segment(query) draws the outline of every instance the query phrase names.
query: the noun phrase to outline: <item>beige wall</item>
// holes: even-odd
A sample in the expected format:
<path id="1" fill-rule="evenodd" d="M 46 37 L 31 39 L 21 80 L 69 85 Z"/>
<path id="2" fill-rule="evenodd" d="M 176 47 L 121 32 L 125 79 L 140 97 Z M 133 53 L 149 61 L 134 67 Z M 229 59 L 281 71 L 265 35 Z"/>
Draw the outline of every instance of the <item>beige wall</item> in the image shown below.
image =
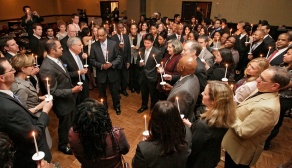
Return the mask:
<path id="1" fill-rule="evenodd" d="M 268 20 L 271 25 L 279 25 L 284 24 L 288 26 L 292 26 L 292 16 L 291 12 L 292 6 L 292 0 L 200 0 L 198 1 L 212 2 L 211 18 L 214 18 L 214 16 L 218 16 L 219 12 L 221 14 L 221 18 L 226 18 L 230 22 L 237 22 L 242 20 L 247 21 L 251 23 L 258 23 L 259 20 L 263 19 Z M 149 17 L 153 12 L 158 11 L 162 12 L 162 16 L 167 16 L 172 19 L 174 14 L 177 13 L 181 14 L 182 2 L 184 0 L 172 0 L 171 5 L 170 4 L 170 0 L 147 0 L 147 17 Z"/>

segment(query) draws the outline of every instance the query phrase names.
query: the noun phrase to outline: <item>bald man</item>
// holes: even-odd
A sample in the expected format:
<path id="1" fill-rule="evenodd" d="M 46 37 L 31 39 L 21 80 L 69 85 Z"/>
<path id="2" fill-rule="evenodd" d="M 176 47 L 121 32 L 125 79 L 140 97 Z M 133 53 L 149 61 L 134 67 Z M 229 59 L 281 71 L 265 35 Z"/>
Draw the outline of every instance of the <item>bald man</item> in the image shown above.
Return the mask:
<path id="1" fill-rule="evenodd" d="M 174 86 L 172 86 L 167 83 L 164 88 L 166 89 L 164 90 L 171 90 L 167 100 L 173 102 L 178 107 L 181 114 L 184 114 L 184 117 L 189 119 L 191 121 L 195 120 L 194 119 L 194 107 L 196 104 L 198 97 L 200 93 L 200 86 L 199 81 L 196 75 L 194 75 L 195 72 L 197 68 L 197 63 L 196 59 L 190 56 L 186 56 L 182 57 L 177 65 L 177 70 L 180 74 L 181 76 Z M 177 104 L 176 97 L 178 97 L 178 101 L 179 105 Z"/>
<path id="2" fill-rule="evenodd" d="M 68 25 L 67 26 L 67 36 L 63 38 L 60 42 L 64 51 L 67 50 L 68 50 L 67 42 L 70 37 L 77 37 L 77 30 L 76 26 L 72 25 L 74 24 L 70 24 Z"/>

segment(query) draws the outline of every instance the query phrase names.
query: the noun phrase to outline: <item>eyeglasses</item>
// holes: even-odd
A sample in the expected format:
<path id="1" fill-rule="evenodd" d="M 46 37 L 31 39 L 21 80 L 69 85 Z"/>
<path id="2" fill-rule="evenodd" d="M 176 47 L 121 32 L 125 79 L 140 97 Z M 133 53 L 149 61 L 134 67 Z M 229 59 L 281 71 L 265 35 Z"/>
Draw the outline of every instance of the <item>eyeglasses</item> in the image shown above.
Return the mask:
<path id="1" fill-rule="evenodd" d="M 107 34 L 102 34 L 104 35 L 96 35 L 99 37 L 103 37 Z"/>
<path id="2" fill-rule="evenodd" d="M 14 72 L 17 71 L 13 68 L 10 68 L 12 69 L 8 71 L 3 73 L 4 74 L 0 74 L 3 75 L 10 72 Z"/>
<path id="3" fill-rule="evenodd" d="M 275 82 L 265 80 L 262 76 L 258 76 L 260 77 L 258 78 L 260 82 L 273 83 Z"/>

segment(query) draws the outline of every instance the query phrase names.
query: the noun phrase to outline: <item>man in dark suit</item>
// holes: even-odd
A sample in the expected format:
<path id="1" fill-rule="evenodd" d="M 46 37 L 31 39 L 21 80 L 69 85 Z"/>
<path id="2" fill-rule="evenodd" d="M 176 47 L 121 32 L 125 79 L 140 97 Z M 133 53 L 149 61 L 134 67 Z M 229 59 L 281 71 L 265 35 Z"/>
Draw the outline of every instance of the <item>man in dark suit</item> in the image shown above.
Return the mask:
<path id="1" fill-rule="evenodd" d="M 118 51 L 118 47 L 116 42 L 107 38 L 107 34 L 105 28 L 101 27 L 100 27 L 97 32 L 99 40 L 99 41 L 96 42 L 92 44 L 91 50 L 90 55 L 91 53 L 91 58 L 90 62 L 92 66 L 96 67 L 96 78 L 97 80 L 100 97 L 105 99 L 104 103 L 106 107 L 108 107 L 107 103 L 107 99 L 106 90 L 108 84 L 109 86 L 113 102 L 113 105 L 117 115 L 121 115 L 120 104 L 120 97 L 118 91 L 119 87 L 118 74 L 118 66 L 121 64 L 122 60 L 122 56 L 120 55 Z"/>
<path id="2" fill-rule="evenodd" d="M 32 53 L 37 54 L 38 54 L 38 52 L 40 44 L 39 45 L 42 34 L 42 28 L 41 24 L 37 23 L 33 25 L 33 36 L 30 38 L 29 43 L 30 48 Z"/>
<path id="3" fill-rule="evenodd" d="M 119 48 L 119 52 L 123 59 L 121 63 L 118 68 L 120 72 L 120 76 L 121 92 L 124 96 L 128 96 L 128 94 L 126 91 L 128 79 L 129 70 L 131 55 L 131 48 L 129 39 L 128 35 L 122 33 L 124 29 L 124 27 L 123 23 L 118 23 L 117 28 L 118 26 L 117 32 L 118 33 L 111 37 L 112 41 L 113 40 L 118 44 Z"/>
<path id="4" fill-rule="evenodd" d="M 43 22 L 44 20 L 36 11 L 32 12 L 30 6 L 24 6 L 23 9 L 23 13 L 24 11 L 25 15 L 21 17 L 21 22 L 22 20 L 21 25 L 23 27 L 25 27 L 26 31 L 28 34 L 29 40 L 32 37 L 33 33 L 33 24 Z"/>
<path id="5" fill-rule="evenodd" d="M 66 67 L 71 78 L 71 81 L 74 86 L 79 82 L 79 78 L 82 83 L 83 83 L 82 87 L 83 87 L 82 91 L 77 94 L 76 101 L 76 105 L 78 105 L 82 102 L 87 98 L 89 97 L 89 83 L 87 73 L 88 69 L 87 67 L 83 68 L 84 66 L 82 61 L 83 59 L 87 59 L 87 55 L 86 53 L 82 53 L 82 50 L 83 46 L 81 40 L 77 37 L 72 37 L 67 40 L 68 47 L 69 49 L 64 51 L 62 56 L 60 58 Z M 80 52 L 83 55 L 79 56 Z M 79 75 L 80 72 L 80 77 Z"/>
<path id="6" fill-rule="evenodd" d="M 275 47 L 275 40 L 269 35 L 270 29 L 270 25 L 268 24 L 263 24 L 260 29 L 264 32 L 264 42 L 267 48 L 271 47 L 272 48 L 274 49 Z"/>
<path id="7" fill-rule="evenodd" d="M 2 47 L 4 51 L 7 51 L 4 54 L 5 57 L 9 62 L 11 58 L 16 55 L 19 50 L 19 47 L 16 42 L 12 37 L 4 37 L 0 39 L 0 43 L 1 49 Z"/>
<path id="8" fill-rule="evenodd" d="M 0 132 L 3 132 L 9 135 L 13 142 L 15 146 L 16 153 L 13 155 L 15 156 L 14 160 L 13 167 L 18 168 L 28 167 L 26 168 L 36 167 L 36 163 L 31 159 L 36 152 L 34 145 L 34 141 L 32 135 L 33 130 L 36 134 L 36 138 L 39 150 L 45 152 L 45 157 L 44 159 L 50 162 L 52 158 L 47 142 L 46 143 L 45 129 L 49 123 L 49 118 L 48 114 L 51 109 L 52 105 L 52 101 L 46 102 L 43 108 L 43 112 L 41 112 L 39 117 L 32 113 L 26 108 L 22 105 L 20 101 L 14 96 L 13 92 L 9 90 L 11 86 L 14 81 L 14 75 L 15 71 L 9 63 L 5 58 L 0 58 L 0 104 L 1 108 L 0 119 Z"/>
<path id="9" fill-rule="evenodd" d="M 165 90 L 171 90 L 168 96 L 167 100 L 173 103 L 179 108 L 179 112 L 184 115 L 185 118 L 189 119 L 189 121 L 193 121 L 194 119 L 194 115 L 193 111 L 197 101 L 197 99 L 200 93 L 200 86 L 198 78 L 193 74 L 195 73 L 197 66 L 197 64 L 196 59 L 190 56 L 183 56 L 179 61 L 177 65 L 177 70 L 180 74 L 181 76 L 177 83 L 173 86 L 167 84 L 162 88 L 165 88 Z"/>
<path id="10" fill-rule="evenodd" d="M 269 60 L 270 64 L 270 65 L 275 66 L 279 66 L 283 61 L 284 54 L 286 54 L 290 41 L 291 43 L 292 37 L 287 33 L 283 33 L 279 35 L 276 44 L 276 50 L 271 50 L 271 51 L 267 59 Z"/>
<path id="11" fill-rule="evenodd" d="M 66 50 L 68 49 L 67 44 L 68 39 L 71 37 L 77 37 L 77 31 L 76 27 L 72 24 L 68 24 L 70 25 L 67 25 L 67 36 L 63 38 L 60 42 L 62 46 L 63 49 Z"/>
<path id="12" fill-rule="evenodd" d="M 181 24 L 177 24 L 176 29 L 176 30 L 175 34 L 171 35 L 167 38 L 167 40 L 174 39 L 178 39 L 182 44 L 184 42 L 183 35 L 183 25 Z"/>
<path id="13" fill-rule="evenodd" d="M 71 81 L 70 76 L 66 68 L 60 60 L 59 57 L 63 56 L 62 55 L 62 50 L 63 50 L 59 41 L 54 39 L 52 39 L 47 41 L 45 47 L 48 55 L 44 60 L 41 66 L 39 74 L 44 84 L 49 84 L 49 88 L 50 92 L 53 96 L 54 100 L 53 111 L 57 116 L 59 120 L 58 132 L 59 138 L 58 149 L 66 154 L 72 154 L 71 149 L 67 146 L 68 142 L 68 131 L 72 125 L 72 121 L 74 116 L 75 106 L 75 102 L 76 102 L 74 94 L 79 92 L 82 90 L 82 86 L 77 86 L 73 87 Z"/>
<path id="14" fill-rule="evenodd" d="M 142 104 L 140 110 L 139 108 L 138 113 L 142 113 L 144 111 L 148 109 L 148 103 L 149 95 L 150 93 L 151 103 L 150 108 L 152 109 L 158 100 L 158 90 L 156 89 L 157 81 L 157 71 L 156 64 L 160 62 L 162 58 L 162 54 L 161 51 L 153 46 L 154 42 L 154 38 L 152 34 L 147 34 L 144 38 L 144 45 L 145 47 L 140 49 L 141 57 L 144 61 L 139 62 L 141 61 L 140 57 L 137 58 L 137 63 L 139 63 L 140 69 L 140 73 L 139 77 L 140 77 L 139 81 L 141 85 Z"/>

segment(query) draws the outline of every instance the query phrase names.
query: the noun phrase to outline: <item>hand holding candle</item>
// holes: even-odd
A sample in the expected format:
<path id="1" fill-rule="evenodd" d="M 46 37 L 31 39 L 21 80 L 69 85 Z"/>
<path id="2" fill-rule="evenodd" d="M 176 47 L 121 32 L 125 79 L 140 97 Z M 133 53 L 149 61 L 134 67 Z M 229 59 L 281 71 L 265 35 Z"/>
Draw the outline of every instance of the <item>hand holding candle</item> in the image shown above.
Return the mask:
<path id="1" fill-rule="evenodd" d="M 227 74 L 228 64 L 225 64 L 226 67 L 225 74 L 224 78 L 226 78 Z"/>
<path id="2" fill-rule="evenodd" d="M 144 62 L 144 61 L 141 56 L 141 52 L 140 51 L 138 52 L 140 57 L 140 62 Z"/>
<path id="3" fill-rule="evenodd" d="M 271 47 L 269 47 L 268 54 L 267 52 L 266 59 L 269 57 L 269 52 L 270 54 Z"/>

